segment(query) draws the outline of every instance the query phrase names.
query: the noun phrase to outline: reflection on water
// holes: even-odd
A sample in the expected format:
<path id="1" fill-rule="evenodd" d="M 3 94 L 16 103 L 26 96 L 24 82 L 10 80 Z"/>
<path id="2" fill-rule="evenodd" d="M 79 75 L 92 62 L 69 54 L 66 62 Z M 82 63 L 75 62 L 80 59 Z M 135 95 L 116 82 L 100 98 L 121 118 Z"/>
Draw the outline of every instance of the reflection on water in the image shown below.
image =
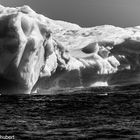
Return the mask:
<path id="1" fill-rule="evenodd" d="M 63 94 L 52 95 L 41 95 L 19 96 L 0 96 L 0 135 L 15 135 L 15 139 L 36 139 L 40 140 L 53 139 L 86 139 L 90 138 L 95 139 L 129 139 L 133 138 L 138 139 L 140 138 L 140 92 L 139 87 L 135 87 L 129 88 L 129 87 L 125 89 L 124 88 L 116 89 L 107 89 L 101 88 L 92 90 L 86 89 L 82 89 L 82 91 L 73 91 L 73 94 L 68 94 L 63 92 Z"/>

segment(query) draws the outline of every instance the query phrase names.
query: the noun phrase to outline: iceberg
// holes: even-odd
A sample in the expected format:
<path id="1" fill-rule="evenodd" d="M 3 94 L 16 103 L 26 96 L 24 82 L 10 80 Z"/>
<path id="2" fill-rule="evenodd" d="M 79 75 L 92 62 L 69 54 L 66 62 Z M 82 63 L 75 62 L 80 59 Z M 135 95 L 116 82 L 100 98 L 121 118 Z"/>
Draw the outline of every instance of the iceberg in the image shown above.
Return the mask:
<path id="1" fill-rule="evenodd" d="M 37 89 L 41 89 L 45 90 L 66 88 L 85 87 L 124 85 L 136 84 L 140 83 L 140 26 L 123 28 L 117 27 L 110 25 L 105 25 L 85 28 L 75 24 L 64 21 L 54 20 L 37 13 L 28 6 L 18 7 L 15 8 L 0 6 L 0 88 L 5 91 L 6 94 L 10 93 L 11 94 L 17 93 L 18 94 L 29 94 Z"/>

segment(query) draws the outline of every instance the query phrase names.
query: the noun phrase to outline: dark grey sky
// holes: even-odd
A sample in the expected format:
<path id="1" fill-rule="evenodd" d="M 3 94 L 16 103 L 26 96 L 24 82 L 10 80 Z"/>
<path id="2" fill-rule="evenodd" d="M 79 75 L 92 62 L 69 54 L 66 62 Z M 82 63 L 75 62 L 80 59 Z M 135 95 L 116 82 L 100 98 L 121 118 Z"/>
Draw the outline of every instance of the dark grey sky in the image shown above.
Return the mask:
<path id="1" fill-rule="evenodd" d="M 140 0 L 0 0 L 0 4 L 1 4 L 5 6 L 17 6 L 28 5 L 38 13 L 40 13 L 53 19 L 58 19 L 73 22 L 78 24 L 82 26 L 94 26 L 98 25 L 111 24 L 117 26 L 126 27 L 131 26 L 140 25 Z"/>

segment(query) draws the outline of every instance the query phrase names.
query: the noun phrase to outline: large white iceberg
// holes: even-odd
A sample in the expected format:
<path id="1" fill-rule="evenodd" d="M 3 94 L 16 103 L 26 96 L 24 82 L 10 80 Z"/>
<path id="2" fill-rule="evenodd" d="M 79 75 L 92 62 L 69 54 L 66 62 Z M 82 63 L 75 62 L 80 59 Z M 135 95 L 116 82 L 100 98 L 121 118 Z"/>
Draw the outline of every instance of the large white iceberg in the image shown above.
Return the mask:
<path id="1" fill-rule="evenodd" d="M 0 84 L 1 88 L 10 93 L 30 93 L 37 88 L 38 89 L 58 89 L 65 88 L 98 86 L 121 85 L 136 84 L 140 83 L 140 26 L 125 28 L 115 27 L 110 25 L 106 25 L 88 28 L 83 28 L 78 25 L 62 21 L 53 20 L 37 13 L 27 6 L 12 8 L 0 6 L 0 78 Z"/>

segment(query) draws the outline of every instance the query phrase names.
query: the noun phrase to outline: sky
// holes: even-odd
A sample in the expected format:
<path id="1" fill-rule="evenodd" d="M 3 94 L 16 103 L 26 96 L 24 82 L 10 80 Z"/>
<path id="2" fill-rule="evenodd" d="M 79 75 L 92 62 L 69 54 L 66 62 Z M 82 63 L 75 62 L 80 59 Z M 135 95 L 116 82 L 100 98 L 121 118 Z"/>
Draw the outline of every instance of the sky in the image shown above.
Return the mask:
<path id="1" fill-rule="evenodd" d="M 15 7 L 17 6 L 28 5 L 34 10 L 38 13 L 42 14 L 50 18 L 55 19 L 62 20 L 78 24 L 83 27 L 91 27 L 101 25 L 105 25 L 105 24 L 118 26 L 123 27 L 135 26 L 140 25 L 140 0 L 0 0 L 0 4 L 4 6 Z"/>

